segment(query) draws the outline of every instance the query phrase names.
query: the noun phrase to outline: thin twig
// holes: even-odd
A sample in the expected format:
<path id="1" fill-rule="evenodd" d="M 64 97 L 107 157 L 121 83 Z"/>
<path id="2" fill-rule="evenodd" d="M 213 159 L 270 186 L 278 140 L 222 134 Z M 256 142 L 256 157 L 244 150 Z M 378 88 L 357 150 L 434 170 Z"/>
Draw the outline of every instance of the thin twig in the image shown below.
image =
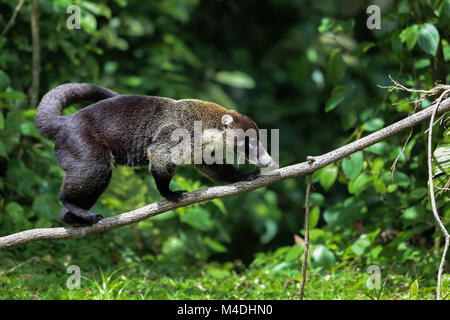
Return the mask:
<path id="1" fill-rule="evenodd" d="M 395 84 L 392 86 L 378 86 L 382 88 L 386 88 L 390 89 L 389 92 L 394 92 L 392 91 L 399 90 L 404 91 L 412 93 L 419 93 L 424 94 L 419 99 L 414 101 L 415 105 L 413 113 L 414 112 L 415 114 L 418 108 L 426 98 L 439 94 L 443 91 L 450 89 L 450 86 L 448 85 L 437 84 L 436 86 L 429 90 L 414 89 L 408 88 L 403 85 L 394 79 L 389 75 L 389 79 Z M 407 144 L 412 136 L 413 132 L 413 128 L 411 128 L 410 134 L 406 140 L 401 151 L 394 161 L 391 167 L 391 173 L 392 181 L 394 178 L 394 174 L 396 167 L 396 165 L 399 159 L 404 152 L 407 146 Z M 436 103 L 437 100 L 433 102 Z"/>
<path id="2" fill-rule="evenodd" d="M 414 129 L 412 128 L 411 127 L 410 132 L 403 146 L 401 151 L 396 158 L 393 163 L 391 167 L 391 180 L 394 181 L 394 174 L 396 169 L 396 165 L 398 161 L 404 152 L 407 146 L 407 145 L 413 134 Z"/>
<path id="3" fill-rule="evenodd" d="M 251 181 L 243 181 L 224 186 L 211 187 L 184 194 L 179 202 L 172 202 L 165 200 L 157 202 L 135 210 L 103 219 L 92 226 L 79 228 L 73 228 L 65 227 L 32 229 L 9 235 L 0 237 L 0 250 L 19 246 L 30 242 L 46 240 L 76 239 L 115 228 L 136 223 L 165 212 L 189 205 L 218 198 L 224 198 L 246 192 L 304 174 L 309 174 L 354 153 L 395 135 L 404 130 L 430 119 L 435 107 L 430 107 L 403 119 L 389 126 L 360 139 L 320 156 L 310 157 L 311 161 L 307 161 L 279 169 Z M 437 114 L 441 114 L 450 111 L 450 97 L 442 102 Z"/>
<path id="4" fill-rule="evenodd" d="M 305 235 L 304 248 L 302 266 L 302 278 L 300 290 L 299 295 L 299 299 L 303 301 L 304 295 L 304 290 L 306 282 L 306 276 L 307 262 L 309 250 L 309 234 L 310 218 L 309 220 L 310 212 L 310 191 L 312 178 L 312 174 L 308 174 L 306 191 L 305 208 Z"/>
<path id="5" fill-rule="evenodd" d="M 444 249 L 439 267 L 437 280 L 436 297 L 437 300 L 440 300 L 441 279 L 445 262 L 445 259 L 449 245 L 450 240 L 450 236 L 444 225 L 441 220 L 436 206 L 434 193 L 434 189 L 432 167 L 432 134 L 434 119 L 437 113 L 441 103 L 442 99 L 450 92 L 450 88 L 442 93 L 433 109 L 433 112 L 431 116 L 430 121 L 428 136 L 428 148 L 427 152 L 428 160 L 428 170 L 429 186 L 430 200 L 433 213 L 434 217 L 445 237 L 445 242 Z"/>
<path id="6" fill-rule="evenodd" d="M 20 268 L 24 265 L 30 262 L 35 261 L 39 261 L 41 258 L 37 256 L 35 256 L 15 266 L 4 272 L 0 270 L 0 276 L 4 276 L 9 274 Z"/>
<path id="7" fill-rule="evenodd" d="M 39 0 L 32 0 L 31 21 L 32 46 L 33 50 L 32 53 L 32 83 L 30 97 L 30 108 L 35 108 L 38 104 L 39 97 L 40 77 L 41 66 L 40 47 L 40 35 L 39 12 Z"/>
<path id="8" fill-rule="evenodd" d="M 7 24 L 3 30 L 0 35 L 0 39 L 5 36 L 8 31 L 15 21 L 15 19 L 23 4 L 25 0 L 20 0 L 13 13 L 10 19 Z"/>

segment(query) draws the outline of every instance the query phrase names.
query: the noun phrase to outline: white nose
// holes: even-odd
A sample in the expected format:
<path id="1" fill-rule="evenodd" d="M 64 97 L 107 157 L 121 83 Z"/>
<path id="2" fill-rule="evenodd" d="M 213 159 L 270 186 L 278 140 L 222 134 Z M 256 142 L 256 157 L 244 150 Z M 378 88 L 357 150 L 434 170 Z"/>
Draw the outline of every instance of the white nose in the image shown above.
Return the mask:
<path id="1" fill-rule="evenodd" d="M 258 161 L 259 165 L 270 170 L 274 170 L 279 168 L 279 166 L 267 152 L 260 142 L 259 149 L 259 157 Z"/>
<path id="2" fill-rule="evenodd" d="M 279 166 L 276 162 L 272 160 L 267 166 L 267 168 L 271 170 L 275 170 L 279 168 Z"/>

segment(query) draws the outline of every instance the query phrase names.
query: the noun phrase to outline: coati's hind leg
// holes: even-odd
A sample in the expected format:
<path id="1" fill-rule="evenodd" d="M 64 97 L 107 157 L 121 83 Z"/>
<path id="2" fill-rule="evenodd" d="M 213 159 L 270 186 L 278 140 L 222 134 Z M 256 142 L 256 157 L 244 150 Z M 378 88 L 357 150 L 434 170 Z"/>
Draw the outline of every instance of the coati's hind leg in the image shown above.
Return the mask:
<path id="1" fill-rule="evenodd" d="M 102 216 L 94 213 L 89 210 L 95 203 L 99 197 L 104 191 L 108 185 L 111 177 L 111 165 L 105 162 L 105 159 L 97 159 L 93 158 L 88 161 L 70 161 L 70 166 L 64 164 L 63 169 L 67 172 L 59 195 L 59 199 L 64 207 L 60 215 L 61 221 L 65 222 L 72 226 L 85 226 L 94 224 L 103 218 Z M 67 156 L 63 161 L 67 164 Z"/>
<path id="2" fill-rule="evenodd" d="M 91 219 L 80 218 L 74 214 L 66 208 L 62 208 L 64 209 L 60 212 L 60 220 L 74 227 L 80 227 L 92 225 L 96 223 L 104 217 L 100 215 L 95 215 L 95 218 Z"/>

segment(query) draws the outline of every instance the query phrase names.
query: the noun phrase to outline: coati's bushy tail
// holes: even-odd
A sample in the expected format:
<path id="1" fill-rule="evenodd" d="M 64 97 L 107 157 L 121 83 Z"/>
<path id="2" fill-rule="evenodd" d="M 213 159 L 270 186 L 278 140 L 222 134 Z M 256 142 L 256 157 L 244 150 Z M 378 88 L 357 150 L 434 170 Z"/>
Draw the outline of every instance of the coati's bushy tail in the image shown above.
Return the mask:
<path id="1" fill-rule="evenodd" d="M 74 103 L 85 101 L 91 101 L 95 102 L 118 95 L 116 92 L 93 84 L 81 83 L 66 83 L 55 88 L 48 92 L 42 99 L 37 109 L 37 113 L 35 119 L 35 124 L 40 134 L 52 140 L 58 129 L 58 119 L 61 114 L 62 109 Z"/>

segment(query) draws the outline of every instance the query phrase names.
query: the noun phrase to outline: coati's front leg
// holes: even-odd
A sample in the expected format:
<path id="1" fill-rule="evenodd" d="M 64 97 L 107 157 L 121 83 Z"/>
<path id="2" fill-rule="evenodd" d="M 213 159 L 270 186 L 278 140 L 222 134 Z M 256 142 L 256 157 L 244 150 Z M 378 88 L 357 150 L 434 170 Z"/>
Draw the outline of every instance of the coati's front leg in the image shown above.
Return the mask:
<path id="1" fill-rule="evenodd" d="M 230 164 L 209 164 L 211 165 L 204 164 L 196 165 L 196 168 L 214 180 L 224 182 L 230 182 L 247 181 L 255 179 L 260 176 L 260 172 L 259 168 L 256 172 L 250 173 L 242 173 L 238 171 L 235 167 Z"/>
<path id="2" fill-rule="evenodd" d="M 169 186 L 176 170 L 176 166 L 171 157 L 171 153 L 173 146 L 177 143 L 171 141 L 170 137 L 173 131 L 177 127 L 169 125 L 160 129 L 153 143 L 148 147 L 147 152 L 149 160 L 149 165 L 150 171 L 155 180 L 156 185 L 158 190 L 162 196 L 171 201 L 177 202 L 181 199 L 182 195 L 187 190 L 172 191 Z"/>
<path id="3" fill-rule="evenodd" d="M 169 186 L 175 172 L 176 168 L 175 164 L 171 163 L 167 163 L 161 162 L 161 160 L 157 158 L 153 157 L 153 162 L 152 160 L 150 164 L 152 176 L 154 177 L 157 188 L 162 196 L 171 201 L 177 202 L 181 199 L 182 195 L 187 190 L 172 191 Z"/>

